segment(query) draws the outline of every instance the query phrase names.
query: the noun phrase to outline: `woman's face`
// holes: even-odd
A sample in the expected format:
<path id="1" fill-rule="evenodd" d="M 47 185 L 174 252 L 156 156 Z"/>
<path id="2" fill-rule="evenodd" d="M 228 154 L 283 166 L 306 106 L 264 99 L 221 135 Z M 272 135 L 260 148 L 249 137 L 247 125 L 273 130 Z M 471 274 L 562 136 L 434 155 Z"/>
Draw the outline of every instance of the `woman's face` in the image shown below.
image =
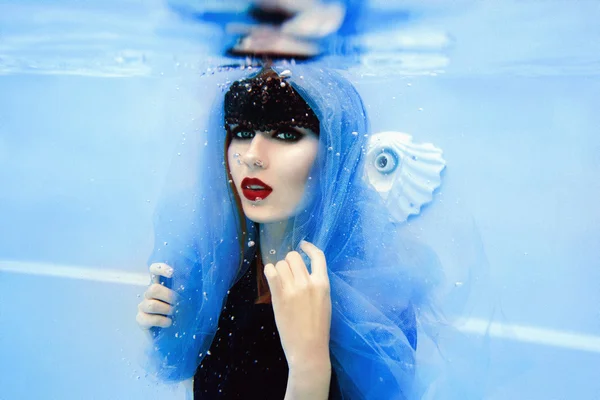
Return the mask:
<path id="1" fill-rule="evenodd" d="M 283 221 L 295 215 L 302 199 L 310 171 L 316 158 L 319 140 L 317 135 L 312 130 L 295 127 L 289 127 L 267 132 L 251 130 L 239 125 L 230 125 L 231 140 L 227 153 L 231 176 L 242 203 L 245 216 L 256 223 L 265 223 Z"/>

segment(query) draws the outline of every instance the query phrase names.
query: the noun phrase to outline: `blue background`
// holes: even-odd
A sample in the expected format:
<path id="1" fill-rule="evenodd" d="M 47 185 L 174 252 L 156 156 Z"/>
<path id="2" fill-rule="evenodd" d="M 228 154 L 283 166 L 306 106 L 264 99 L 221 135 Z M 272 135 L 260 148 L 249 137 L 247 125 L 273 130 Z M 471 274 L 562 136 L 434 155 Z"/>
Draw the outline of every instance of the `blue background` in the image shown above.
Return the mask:
<path id="1" fill-rule="evenodd" d="M 183 389 L 164 386 L 145 376 L 140 364 L 146 339 L 135 323 L 136 306 L 145 284 L 145 262 L 152 246 L 152 213 L 172 156 L 184 133 L 192 134 L 195 121 L 203 119 L 217 90 L 218 77 L 203 78 L 199 75 L 223 59 L 218 54 L 206 55 L 217 29 L 179 20 L 162 2 L 14 2 L 3 0 L 0 9 L 0 399 L 182 399 Z M 368 108 L 374 131 L 399 130 L 411 133 L 418 141 L 430 141 L 444 150 L 452 186 L 459 188 L 481 234 L 509 334 L 492 336 L 492 363 L 488 399 L 600 399 L 600 187 L 600 79 L 600 2 L 452 2 L 452 7 L 433 2 L 424 5 L 407 1 L 384 3 L 412 11 L 413 17 L 396 27 L 397 39 L 384 42 L 375 34 L 355 39 L 372 49 L 349 71 Z M 121 284 L 100 279 L 78 279 L 48 276 L 48 271 L 65 266 L 97 273 L 116 271 L 133 273 Z M 544 337 L 558 335 L 563 339 L 546 344 Z M 524 335 L 523 327 L 540 330 L 534 335 Z M 239 2 L 223 2 L 221 7 L 234 9 Z"/>

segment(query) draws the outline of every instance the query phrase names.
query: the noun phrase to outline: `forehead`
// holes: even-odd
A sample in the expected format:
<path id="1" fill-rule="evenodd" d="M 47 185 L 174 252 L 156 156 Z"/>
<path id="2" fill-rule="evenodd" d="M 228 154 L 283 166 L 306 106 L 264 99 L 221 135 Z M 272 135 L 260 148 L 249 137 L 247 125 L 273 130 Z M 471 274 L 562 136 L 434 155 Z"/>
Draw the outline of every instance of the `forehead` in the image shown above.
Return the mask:
<path id="1" fill-rule="evenodd" d="M 224 103 L 224 122 L 229 125 L 236 124 L 243 124 L 266 131 L 291 124 L 307 127 L 318 133 L 320 128 L 320 122 L 315 113 L 309 105 L 293 86 L 295 85 L 285 78 L 280 76 L 272 68 L 268 67 L 261 71 L 258 75 L 248 79 L 234 82 L 225 94 Z"/>
<path id="2" fill-rule="evenodd" d="M 289 126 L 288 128 L 299 132 L 307 135 L 312 134 L 312 135 L 316 135 L 316 133 L 312 130 L 311 129 L 294 126 Z M 248 128 L 248 131 L 260 132 L 264 132 L 266 133 L 278 131 L 281 132 L 285 130 L 285 128 L 281 128 L 269 131 L 262 131 L 254 129 Z M 238 124 L 227 124 L 229 131 L 232 131 L 236 129 L 242 125 Z M 243 125 L 242 128 L 243 130 Z"/>

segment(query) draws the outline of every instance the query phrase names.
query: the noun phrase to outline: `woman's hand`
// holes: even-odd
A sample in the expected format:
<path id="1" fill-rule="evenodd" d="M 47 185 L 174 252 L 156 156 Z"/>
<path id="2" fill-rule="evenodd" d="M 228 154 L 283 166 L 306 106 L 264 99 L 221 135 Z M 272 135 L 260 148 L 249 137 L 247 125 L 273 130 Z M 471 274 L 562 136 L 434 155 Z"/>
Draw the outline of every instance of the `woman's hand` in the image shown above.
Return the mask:
<path id="1" fill-rule="evenodd" d="M 153 263 L 149 269 L 153 277 L 153 282 L 148 288 L 144 294 L 144 299 L 138 306 L 138 312 L 136 318 L 137 323 L 142 329 L 147 330 L 153 327 L 158 327 L 165 328 L 171 326 L 172 320 L 168 316 L 173 314 L 173 305 L 177 296 L 175 292 L 159 283 L 159 276 L 163 276 L 168 278 L 172 277 L 173 269 L 165 263 Z"/>
<path id="2" fill-rule="evenodd" d="M 331 373 L 331 365 L 329 353 L 329 347 L 331 316 L 331 302 L 329 281 L 325 256 L 321 250 L 307 242 L 302 242 L 300 247 L 307 254 L 311 261 L 312 270 L 310 274 L 300 254 L 294 251 L 287 254 L 286 258 L 275 265 L 267 264 L 264 270 L 270 289 L 277 328 L 290 370 L 286 398 L 307 398 L 314 399 L 327 398 Z"/>

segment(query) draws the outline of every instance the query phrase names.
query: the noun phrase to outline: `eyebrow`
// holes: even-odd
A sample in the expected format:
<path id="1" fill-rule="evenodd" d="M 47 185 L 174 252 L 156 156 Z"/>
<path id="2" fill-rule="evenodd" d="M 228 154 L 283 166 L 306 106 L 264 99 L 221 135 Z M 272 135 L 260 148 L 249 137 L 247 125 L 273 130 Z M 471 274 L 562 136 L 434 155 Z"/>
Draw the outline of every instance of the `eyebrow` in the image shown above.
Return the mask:
<path id="1" fill-rule="evenodd" d="M 243 130 L 253 131 L 253 130 L 243 125 L 239 124 L 234 128 L 233 129 L 228 125 L 226 125 L 226 129 L 229 134 L 235 134 Z"/>
<path id="2" fill-rule="evenodd" d="M 276 132 L 281 132 L 285 130 L 292 130 L 299 134 L 305 135 L 304 134 L 304 133 L 297 129 L 297 127 L 290 125 L 285 125 L 273 130 Z"/>
<path id="3" fill-rule="evenodd" d="M 254 132 L 259 130 L 250 128 L 244 125 L 238 124 L 235 128 L 231 129 L 228 124 L 227 128 L 226 126 L 228 132 L 232 135 L 245 130 Z M 283 130 L 292 130 L 297 133 L 300 134 L 304 135 L 305 133 L 299 130 L 295 126 L 291 125 L 285 125 L 275 129 L 273 129 L 270 131 L 264 131 L 267 132 L 280 132 Z"/>

